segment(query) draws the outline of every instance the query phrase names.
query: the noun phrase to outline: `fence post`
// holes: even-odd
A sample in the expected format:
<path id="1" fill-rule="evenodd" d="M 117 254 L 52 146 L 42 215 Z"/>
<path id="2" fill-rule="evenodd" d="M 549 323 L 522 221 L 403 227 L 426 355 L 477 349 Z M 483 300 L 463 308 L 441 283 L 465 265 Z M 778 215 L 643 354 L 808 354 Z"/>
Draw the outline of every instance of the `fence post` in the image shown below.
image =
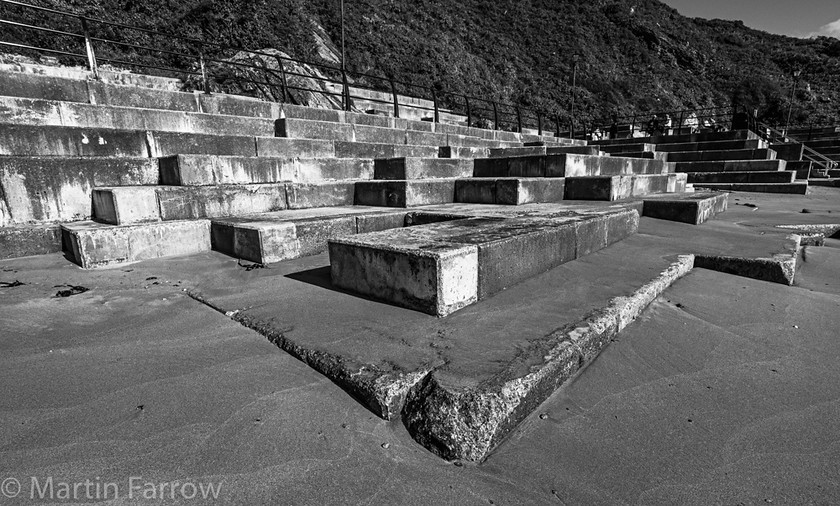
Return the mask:
<path id="1" fill-rule="evenodd" d="M 343 94 L 342 92 L 343 106 L 345 111 L 350 111 L 351 109 L 350 97 L 349 86 L 346 69 L 342 68 L 342 74 Z"/>
<path id="2" fill-rule="evenodd" d="M 522 123 L 521 110 L 519 106 L 516 106 L 517 122 L 517 128 L 519 133 L 521 134 L 522 132 Z"/>
<path id="3" fill-rule="evenodd" d="M 287 86 L 287 80 L 283 61 L 281 57 L 277 55 L 274 55 L 281 73 L 281 88 L 282 94 L 281 103 L 286 103 L 287 93 L 291 99 L 291 95 L 288 91 Z"/>
<path id="4" fill-rule="evenodd" d="M 389 78 L 389 81 L 391 89 L 393 99 L 394 111 L 394 118 L 400 118 L 399 100 L 397 95 L 396 86 L 393 78 Z"/>
<path id="5" fill-rule="evenodd" d="M 631 139 L 635 137 L 636 116 L 634 112 L 631 120 L 630 131 L 630 137 Z"/>
<path id="6" fill-rule="evenodd" d="M 500 129 L 497 104 L 494 100 L 492 103 L 493 107 L 494 119 L 494 130 L 498 130 Z"/>
<path id="7" fill-rule="evenodd" d="M 471 110 L 468 96 L 464 95 L 465 103 L 467 118 L 467 125 L 468 127 L 472 126 Z"/>
<path id="8" fill-rule="evenodd" d="M 561 137 L 561 119 L 559 113 L 555 113 L 555 119 L 556 137 L 559 138 Z"/>
<path id="9" fill-rule="evenodd" d="M 433 104 L 434 112 L 434 123 L 439 123 L 439 106 L 436 93 L 434 88 L 431 88 Z"/>
<path id="10" fill-rule="evenodd" d="M 202 77 L 203 86 L 205 94 L 211 94 L 210 87 L 209 78 L 206 69 L 205 56 L 202 50 L 199 55 L 199 60 Z"/>
<path id="11" fill-rule="evenodd" d="M 543 135 L 543 129 L 542 116 L 541 112 L 537 112 L 538 131 L 538 135 L 541 136 Z"/>
<path id="12" fill-rule="evenodd" d="M 93 73 L 95 79 L 99 79 L 99 73 L 92 40 L 89 31 L 88 20 L 84 17 L 80 17 L 85 41 L 86 52 L 90 71 Z"/>
<path id="13" fill-rule="evenodd" d="M 679 122 L 677 131 L 677 135 L 681 135 L 682 133 L 682 129 L 684 118 L 684 114 L 685 112 L 686 111 L 682 110 L 680 111 Z"/>

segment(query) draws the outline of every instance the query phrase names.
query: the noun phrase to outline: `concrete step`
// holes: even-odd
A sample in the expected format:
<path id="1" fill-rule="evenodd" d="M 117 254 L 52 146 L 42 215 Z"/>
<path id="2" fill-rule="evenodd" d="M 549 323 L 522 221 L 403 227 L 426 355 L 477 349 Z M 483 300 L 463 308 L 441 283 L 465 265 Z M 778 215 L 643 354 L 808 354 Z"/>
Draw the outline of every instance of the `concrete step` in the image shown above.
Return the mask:
<path id="1" fill-rule="evenodd" d="M 601 145 L 593 142 L 592 145 L 597 147 L 604 152 L 614 155 L 628 156 L 624 153 L 651 152 L 655 150 L 656 145 L 649 143 L 636 143 Z"/>
<path id="2" fill-rule="evenodd" d="M 819 172 L 813 162 L 809 161 L 787 161 L 786 166 L 786 170 L 794 171 L 796 175 L 796 179 L 809 179 L 809 177 L 814 177 L 819 175 Z"/>
<path id="3" fill-rule="evenodd" d="M 808 191 L 809 182 L 796 182 L 792 183 L 694 183 L 694 187 L 725 191 L 753 192 L 772 193 L 797 194 L 805 195 Z"/>
<path id="4" fill-rule="evenodd" d="M 462 203 L 513 205 L 520 205 L 532 203 L 558 202 L 563 200 L 565 191 L 565 178 L 526 178 L 478 178 L 458 179 L 455 184 L 455 202 Z"/>
<path id="5" fill-rule="evenodd" d="M 618 156 L 630 158 L 639 158 L 646 159 L 659 160 L 665 162 L 669 161 L 669 153 L 664 152 L 650 151 L 640 151 L 638 152 L 624 152 L 613 156 Z"/>
<path id="6" fill-rule="evenodd" d="M 733 172 L 756 171 L 762 172 L 786 170 L 787 161 L 783 160 L 745 160 L 743 161 L 717 161 L 695 162 L 675 162 L 675 172 Z"/>
<path id="7" fill-rule="evenodd" d="M 390 159 L 377 159 L 374 164 L 374 179 L 381 180 L 405 180 L 472 177 L 474 164 L 472 159 L 448 158 L 392 158 Z"/>
<path id="8" fill-rule="evenodd" d="M 438 150 L 438 157 L 443 158 L 461 158 L 468 159 L 485 158 L 489 157 L 490 148 L 482 147 L 470 147 L 448 146 L 441 146 Z"/>
<path id="9" fill-rule="evenodd" d="M 662 193 L 684 193 L 687 178 L 685 174 L 677 174 L 649 175 L 596 176 L 576 177 L 566 177 L 565 200 L 598 200 L 611 201 Z"/>
<path id="10" fill-rule="evenodd" d="M 96 220 L 105 224 L 122 225 L 151 222 L 237 216 L 289 209 L 297 209 L 349 205 L 353 205 L 354 181 L 335 181 L 314 183 L 282 183 L 235 185 L 191 186 L 145 186 L 96 188 L 93 193 L 93 213 Z"/>
<path id="11" fill-rule="evenodd" d="M 607 212 L 585 216 L 554 218 L 547 217 L 475 218 L 457 220 L 333 239 L 329 240 L 329 250 L 332 282 L 335 286 L 394 304 L 441 317 L 445 316 L 556 266 L 604 248 L 633 234 L 638 229 L 639 213 L 634 209 Z"/>
<path id="12" fill-rule="evenodd" d="M 634 138 L 632 142 L 641 143 L 666 144 L 701 143 L 723 141 L 734 141 L 755 140 L 759 139 L 758 135 L 751 131 L 747 130 L 731 130 L 722 132 L 703 132 L 691 134 L 671 135 L 664 135 Z M 589 143 L 604 146 L 620 144 L 628 144 L 628 139 L 608 139 Z"/>
<path id="13" fill-rule="evenodd" d="M 61 229 L 59 224 L 36 224 L 34 225 L 6 226 L 0 226 L 0 259 L 5 259 L 62 252 Z"/>
<path id="14" fill-rule="evenodd" d="M 668 161 L 674 162 L 713 161 L 757 160 L 774 160 L 778 157 L 776 151 L 769 149 L 741 149 L 737 150 L 720 150 L 704 151 L 682 152 L 672 152 L 668 153 Z"/>
<path id="15" fill-rule="evenodd" d="M 800 139 L 805 145 L 815 150 L 820 151 L 827 148 L 840 148 L 840 138 L 832 138 L 830 139 L 808 140 Z"/>
<path id="16" fill-rule="evenodd" d="M 290 181 L 295 182 L 315 182 L 329 180 L 373 179 L 374 164 L 372 159 L 320 158 L 296 158 L 240 157 L 204 155 L 177 155 L 160 159 L 160 184 L 166 185 L 189 186 L 270 183 Z"/>
<path id="17" fill-rule="evenodd" d="M 644 199 L 642 216 L 699 225 L 727 210 L 729 194 L 724 192 L 703 192 L 690 194 L 672 195 L 661 195 L 649 196 Z"/>
<path id="18" fill-rule="evenodd" d="M 403 208 L 437 204 L 454 203 L 455 179 L 426 179 L 424 180 L 390 180 L 363 182 L 356 182 L 355 187 L 355 198 L 354 203 L 358 205 Z"/>
<path id="19" fill-rule="evenodd" d="M 562 177 L 627 174 L 660 174 L 670 172 L 672 167 L 664 161 L 619 157 L 609 157 L 568 154 L 533 156 L 525 156 L 502 158 L 476 159 L 474 177 Z"/>
<path id="20" fill-rule="evenodd" d="M 488 149 L 488 155 L 483 158 L 503 158 L 519 156 L 541 156 L 557 154 L 579 154 L 597 156 L 604 155 L 596 146 L 527 146 L 529 147 L 501 148 Z"/>
<path id="21" fill-rule="evenodd" d="M 650 151 L 667 152 L 719 151 L 732 150 L 761 149 L 768 149 L 768 144 L 764 141 L 755 137 L 754 139 L 699 142 L 688 142 L 672 143 L 662 142 L 654 144 L 646 142 L 638 142 L 634 143 L 600 146 L 603 151 L 615 154 L 626 152 Z"/>
<path id="22" fill-rule="evenodd" d="M 809 180 L 809 184 L 814 186 L 829 187 L 840 187 L 840 178 L 833 178 L 819 179 L 813 180 Z"/>
<path id="23" fill-rule="evenodd" d="M 801 161 L 804 150 L 804 145 L 796 143 L 777 143 L 769 145 L 771 149 L 777 153 L 777 159 L 783 159 L 787 161 Z"/>
<path id="24" fill-rule="evenodd" d="M 265 264 L 326 252 L 328 239 L 344 236 L 404 227 L 407 211 L 393 211 L 372 207 L 354 206 L 277 212 L 238 218 L 213 219 L 211 227 L 212 249 L 248 261 Z"/>
<path id="25" fill-rule="evenodd" d="M 424 158 L 431 158 L 438 157 L 441 148 L 434 146 L 423 146 L 399 144 L 371 143 L 339 141 L 334 141 L 334 156 L 341 158 L 370 158 L 374 159 L 387 158 L 413 157 Z"/>
<path id="26" fill-rule="evenodd" d="M 779 171 L 763 172 L 757 171 L 735 172 L 709 172 L 687 173 L 688 177 L 688 182 L 693 184 L 702 183 L 794 183 L 796 176 L 796 171 Z"/>
<path id="27" fill-rule="evenodd" d="M 0 92 L 4 96 L 107 106 L 113 106 L 186 112 L 266 118 L 273 119 L 280 117 L 281 105 L 248 97 L 222 94 L 208 94 L 201 92 L 187 92 L 116 83 L 78 77 L 74 78 L 27 72 L 0 72 Z"/>
<path id="28" fill-rule="evenodd" d="M 194 254 L 209 251 L 211 247 L 209 220 L 192 220 L 149 223 L 123 226 L 115 226 L 89 221 L 61 224 L 62 238 L 66 254 L 76 263 L 86 269 L 122 264 L 157 258 Z"/>
<path id="29" fill-rule="evenodd" d="M 241 136 L 274 136 L 275 120 L 267 118 L 258 118 L 239 116 L 231 116 L 152 109 L 84 104 L 79 103 L 8 97 L 0 97 L 0 122 L 8 124 L 64 126 L 129 130 L 151 130 L 165 132 L 175 132 L 226 135 L 234 132 Z"/>
<path id="30" fill-rule="evenodd" d="M 91 219 L 91 196 L 95 187 L 106 185 L 157 185 L 159 178 L 158 160 L 146 158 L 60 157 L 26 157 L 4 156 L 0 158 L 0 227 Z"/>

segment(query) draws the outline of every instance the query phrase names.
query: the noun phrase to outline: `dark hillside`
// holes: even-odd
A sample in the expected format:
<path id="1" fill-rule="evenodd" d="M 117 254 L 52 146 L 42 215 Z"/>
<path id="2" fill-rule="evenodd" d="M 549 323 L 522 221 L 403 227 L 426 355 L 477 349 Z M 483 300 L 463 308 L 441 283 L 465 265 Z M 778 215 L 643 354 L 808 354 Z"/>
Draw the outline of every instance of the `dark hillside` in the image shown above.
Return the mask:
<path id="1" fill-rule="evenodd" d="M 347 28 L 347 64 L 352 70 L 384 75 L 453 92 L 474 94 L 563 113 L 569 109 L 571 72 L 574 54 L 579 54 L 578 109 L 587 118 L 603 118 L 614 112 L 621 114 L 676 108 L 730 105 L 733 97 L 758 108 L 770 122 L 782 122 L 787 110 L 794 68 L 804 70 L 794 102 L 794 122 L 822 122 L 834 120 L 840 95 L 840 40 L 824 37 L 806 40 L 774 35 L 748 28 L 739 22 L 687 18 L 656 0 L 603 0 L 581 1 L 557 0 L 464 0 L 457 2 L 438 0 L 346 0 Z M 136 25 L 155 26 L 160 30 L 253 49 L 275 47 L 302 58 L 317 58 L 314 26 L 322 25 L 335 43 L 339 42 L 340 26 L 338 0 L 184 0 L 177 2 L 166 0 L 38 0 L 40 4 Z M 138 42 L 151 42 L 138 33 Z"/>

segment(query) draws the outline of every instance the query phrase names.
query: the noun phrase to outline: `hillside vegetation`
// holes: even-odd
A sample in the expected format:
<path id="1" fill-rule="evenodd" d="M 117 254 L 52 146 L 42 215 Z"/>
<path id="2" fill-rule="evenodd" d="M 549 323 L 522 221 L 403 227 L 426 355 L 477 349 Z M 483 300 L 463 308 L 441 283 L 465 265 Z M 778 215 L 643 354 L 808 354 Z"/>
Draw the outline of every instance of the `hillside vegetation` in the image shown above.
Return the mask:
<path id="1" fill-rule="evenodd" d="M 569 111 L 573 55 L 579 55 L 577 117 L 596 119 L 656 110 L 730 105 L 734 100 L 757 109 L 769 122 L 782 123 L 788 107 L 794 68 L 803 70 L 794 102 L 794 123 L 833 123 L 840 95 L 840 40 L 830 38 L 798 39 L 752 30 L 739 22 L 691 19 L 656 0 L 459 0 L 346 0 L 346 40 L 348 69 L 435 87 L 440 91 L 469 94 L 565 114 Z M 324 28 L 334 44 L 340 42 L 339 0 L 51 0 L 37 0 L 38 4 L 250 49 L 274 47 L 300 58 L 319 60 L 318 27 Z M 158 42 L 139 32 L 128 40 L 147 44 Z M 175 57 L 165 57 L 171 65 L 189 65 Z"/>

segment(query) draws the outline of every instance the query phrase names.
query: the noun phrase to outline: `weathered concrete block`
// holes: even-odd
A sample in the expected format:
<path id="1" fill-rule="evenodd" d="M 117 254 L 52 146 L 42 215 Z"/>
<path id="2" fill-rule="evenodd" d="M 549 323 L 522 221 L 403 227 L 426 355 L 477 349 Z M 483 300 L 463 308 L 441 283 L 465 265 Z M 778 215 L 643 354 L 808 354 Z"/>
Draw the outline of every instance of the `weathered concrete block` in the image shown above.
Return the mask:
<path id="1" fill-rule="evenodd" d="M 296 209 L 353 205 L 356 191 L 355 185 L 360 184 L 348 181 L 327 181 L 315 183 L 290 183 L 286 185 L 286 195 L 289 209 Z"/>
<path id="2" fill-rule="evenodd" d="M 322 121 L 307 120 L 287 117 L 276 120 L 275 128 L 275 136 L 280 137 L 307 139 L 318 139 L 338 141 L 351 141 L 355 140 L 354 136 L 353 125 Z"/>
<path id="3" fill-rule="evenodd" d="M 782 171 L 786 169 L 786 160 L 744 160 L 742 161 L 718 161 L 684 162 L 676 162 L 675 167 L 675 172 L 734 172 L 757 171 L 761 172 L 778 171 Z"/>
<path id="4" fill-rule="evenodd" d="M 254 137 L 244 136 L 215 135 L 169 132 L 149 132 L 147 137 L 150 148 L 150 155 L 154 157 L 163 157 L 181 154 L 223 155 L 234 156 L 257 156 Z"/>
<path id="5" fill-rule="evenodd" d="M 59 101 L 65 101 L 87 103 L 89 99 L 86 81 L 82 80 L 21 72 L 0 72 L 0 89 L 4 96 Z"/>
<path id="6" fill-rule="evenodd" d="M 285 183 L 274 183 L 272 184 L 237 185 L 196 186 L 192 187 L 161 186 L 156 189 L 161 220 L 178 220 L 234 216 L 282 210 L 287 208 Z"/>
<path id="7" fill-rule="evenodd" d="M 295 157 L 304 158 L 329 158 L 333 157 L 348 158 L 347 156 L 340 156 L 336 154 L 333 141 L 312 139 L 296 139 L 280 137 L 258 137 L 255 139 L 256 145 L 256 156 L 264 157 L 285 158 L 291 158 Z"/>
<path id="8" fill-rule="evenodd" d="M 16 258 L 25 256 L 40 255 L 62 251 L 61 232 L 60 226 L 56 224 L 42 225 L 44 224 L 10 227 L 6 226 L 0 227 L 0 259 Z"/>
<path id="9" fill-rule="evenodd" d="M 439 146 L 437 156 L 441 158 L 463 158 L 472 159 L 489 157 L 490 148 L 477 147 Z"/>
<path id="10" fill-rule="evenodd" d="M 777 158 L 776 151 L 769 149 L 735 149 L 733 150 L 715 150 L 695 151 L 673 152 L 668 153 L 668 161 L 675 162 L 710 161 L 758 160 L 772 160 Z"/>
<path id="11" fill-rule="evenodd" d="M 74 262 L 87 269 L 163 257 L 194 254 L 210 250 L 210 222 L 206 220 L 163 222 L 121 226 L 114 226 L 91 222 L 79 222 L 62 225 L 63 241 L 67 248 L 67 252 Z"/>
<path id="12" fill-rule="evenodd" d="M 146 132 L 140 131 L 124 131 L 107 129 L 54 126 L 20 125 L 3 125 L 0 129 L 0 155 L 19 156 L 56 156 L 149 157 L 151 153 L 147 144 Z"/>
<path id="13" fill-rule="evenodd" d="M 204 93 L 196 92 L 198 104 L 201 112 L 209 114 L 227 115 L 256 117 L 274 119 L 279 118 L 281 114 L 281 108 L 280 104 L 273 102 L 268 102 L 254 98 L 241 96 L 222 94 L 215 94 L 209 95 Z"/>
<path id="14" fill-rule="evenodd" d="M 677 198 L 668 197 L 645 199 L 643 207 L 643 216 L 698 225 L 704 223 L 718 214 L 727 210 L 729 193 L 698 193 L 681 196 Z"/>
<path id="15" fill-rule="evenodd" d="M 454 180 L 438 179 L 439 180 L 384 181 L 356 182 L 355 187 L 355 204 L 362 205 L 393 207 L 410 207 L 454 202 Z"/>
<path id="16" fill-rule="evenodd" d="M 91 200 L 94 187 L 114 185 L 153 185 L 158 183 L 157 160 L 145 158 L 126 158 L 28 157 L 0 157 L 0 227 L 4 226 L 65 221 L 75 221 L 91 219 Z"/>
<path id="17" fill-rule="evenodd" d="M 94 80 L 89 80 L 87 84 L 92 104 L 101 105 L 137 108 L 158 109 L 187 112 L 199 112 L 198 103 L 194 94 L 190 93 L 172 91 L 132 86 L 117 85 Z"/>
<path id="18" fill-rule="evenodd" d="M 404 242 L 397 244 L 376 244 L 375 248 L 369 246 L 377 233 L 365 234 L 365 242 L 358 243 L 352 238 L 330 240 L 329 245 L 332 283 L 336 286 L 402 306 L 443 317 L 474 302 L 478 299 L 478 247 L 469 245 L 449 244 L 435 244 L 436 248 L 432 250 L 419 248 L 422 244 Z"/>
<path id="19" fill-rule="evenodd" d="M 761 172 L 757 171 L 737 172 L 709 172 L 687 173 L 689 183 L 793 183 L 796 176 L 796 171 L 785 170 L 781 171 Z"/>
<path id="20" fill-rule="evenodd" d="M 93 215 L 98 222 L 114 225 L 125 225 L 158 221 L 162 220 L 162 214 L 158 201 L 158 187 L 152 186 L 126 186 L 122 187 L 102 187 L 94 189 L 92 194 L 93 200 Z"/>
<path id="21" fill-rule="evenodd" d="M 299 258 L 300 254 L 300 245 L 297 239 L 294 223 L 289 222 L 246 220 L 230 219 L 232 220 L 213 220 L 211 227 L 211 249 L 239 258 L 258 263 L 271 263 L 293 258 Z"/>
<path id="22" fill-rule="evenodd" d="M 376 159 L 374 166 L 374 178 L 378 180 L 403 180 L 447 178 L 470 177 L 473 172 L 473 160 L 455 158 L 451 159 L 439 158 L 392 158 L 390 159 Z"/>
<path id="23" fill-rule="evenodd" d="M 807 195 L 809 185 L 807 181 L 802 182 L 786 183 L 699 183 L 695 184 L 696 187 L 722 191 L 733 191 L 752 192 L 773 193 L 794 194 Z"/>
<path id="24" fill-rule="evenodd" d="M 472 203 L 518 205 L 533 203 L 558 202 L 564 199 L 565 178 L 470 178 L 457 180 L 455 190 L 455 202 Z"/>

